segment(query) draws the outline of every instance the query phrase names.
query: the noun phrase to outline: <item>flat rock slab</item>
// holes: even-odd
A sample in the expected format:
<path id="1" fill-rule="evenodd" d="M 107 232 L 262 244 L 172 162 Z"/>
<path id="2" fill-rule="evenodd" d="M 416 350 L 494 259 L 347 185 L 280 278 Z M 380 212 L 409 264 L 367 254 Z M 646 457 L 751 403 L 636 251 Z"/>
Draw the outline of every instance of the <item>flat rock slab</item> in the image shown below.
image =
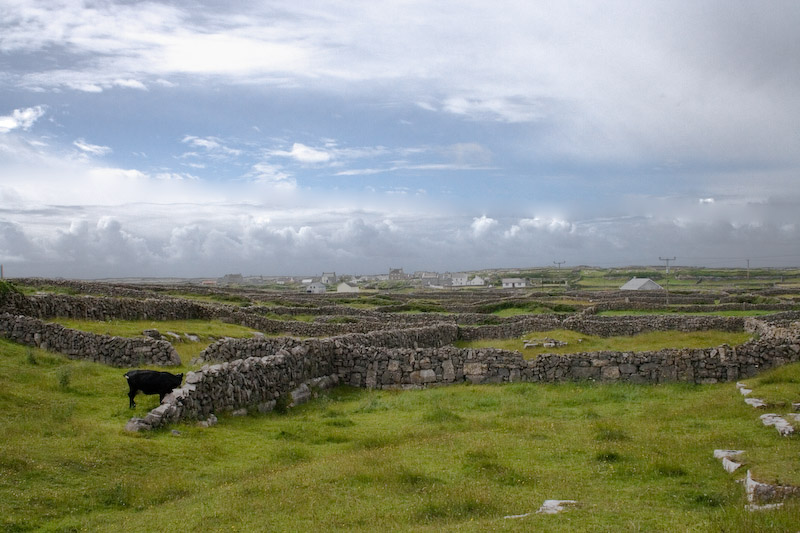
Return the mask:
<path id="1" fill-rule="evenodd" d="M 738 463 L 727 458 L 727 457 L 722 459 L 722 464 L 724 469 L 729 473 L 733 473 L 742 466 L 742 463 Z"/>
<path id="2" fill-rule="evenodd" d="M 713 453 L 714 458 L 719 459 L 735 457 L 744 453 L 744 450 L 733 450 L 719 449 L 715 449 Z"/>
<path id="3" fill-rule="evenodd" d="M 783 436 L 790 436 L 794 431 L 793 426 L 783 418 L 776 414 L 770 413 L 759 416 L 765 426 L 774 426 L 779 433 Z"/>
<path id="4" fill-rule="evenodd" d="M 733 457 L 737 457 L 745 452 L 742 450 L 735 450 L 715 449 L 712 455 L 717 459 L 721 459 L 723 467 L 728 473 L 733 473 L 743 465 L 730 459 Z"/>
<path id="5" fill-rule="evenodd" d="M 575 500 L 545 500 L 541 507 L 537 510 L 537 514 L 557 514 L 566 511 L 566 507 L 570 507 L 579 503 Z"/>
<path id="6" fill-rule="evenodd" d="M 766 403 L 763 400 L 754 398 L 748 398 L 744 400 L 746 404 L 750 405 L 755 408 L 762 408 L 766 407 Z"/>

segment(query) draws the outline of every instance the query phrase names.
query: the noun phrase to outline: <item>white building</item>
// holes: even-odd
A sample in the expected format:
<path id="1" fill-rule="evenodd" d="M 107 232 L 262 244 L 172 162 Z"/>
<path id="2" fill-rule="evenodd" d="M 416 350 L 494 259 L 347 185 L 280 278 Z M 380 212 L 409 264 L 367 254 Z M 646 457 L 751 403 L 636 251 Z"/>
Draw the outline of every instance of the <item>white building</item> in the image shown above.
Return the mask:
<path id="1" fill-rule="evenodd" d="M 635 290 L 639 291 L 656 290 L 664 290 L 660 285 L 648 278 L 638 278 L 634 277 L 622 286 L 621 285 L 620 290 Z"/>
<path id="2" fill-rule="evenodd" d="M 352 286 L 344 282 L 337 285 L 337 292 L 342 293 L 356 293 L 360 292 L 360 291 L 359 287 Z"/>
<path id="3" fill-rule="evenodd" d="M 321 294 L 326 292 L 326 284 L 319 282 L 315 282 L 306 286 L 306 293 Z"/>
<path id="4" fill-rule="evenodd" d="M 468 274 L 464 273 L 458 273 L 452 275 L 451 280 L 451 286 L 457 287 L 458 286 L 468 286 Z"/>
<path id="5" fill-rule="evenodd" d="M 337 281 L 337 277 L 335 272 L 324 272 L 321 277 L 321 282 L 325 284 L 335 284 Z"/>
<path id="6" fill-rule="evenodd" d="M 522 278 L 502 278 L 502 288 L 523 288 L 527 287 L 527 280 Z"/>
<path id="7" fill-rule="evenodd" d="M 470 286 L 484 286 L 485 284 L 485 280 L 481 277 L 476 275 L 473 279 L 469 280 L 467 284 Z"/>

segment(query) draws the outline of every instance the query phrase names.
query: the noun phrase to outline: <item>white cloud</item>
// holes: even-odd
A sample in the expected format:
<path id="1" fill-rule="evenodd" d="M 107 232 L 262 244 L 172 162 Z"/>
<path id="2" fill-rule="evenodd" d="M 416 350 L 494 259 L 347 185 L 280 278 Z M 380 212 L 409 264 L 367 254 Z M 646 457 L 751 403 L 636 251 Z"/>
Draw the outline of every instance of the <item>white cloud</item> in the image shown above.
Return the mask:
<path id="1" fill-rule="evenodd" d="M 484 235 L 489 232 L 494 228 L 498 226 L 498 221 L 483 215 L 480 217 L 474 218 L 471 227 L 472 233 L 477 237 Z"/>
<path id="2" fill-rule="evenodd" d="M 13 110 L 11 115 L 4 116 L 0 116 L 0 133 L 7 133 L 15 129 L 29 130 L 37 120 L 45 114 L 45 106 L 36 106 L 31 108 L 17 109 Z"/>
<path id="3" fill-rule="evenodd" d="M 113 150 L 109 147 L 91 144 L 86 142 L 84 139 L 78 139 L 73 142 L 73 145 L 85 152 L 89 154 L 97 156 L 101 156 L 109 154 Z"/>
<path id="4" fill-rule="evenodd" d="M 253 165 L 252 170 L 248 176 L 258 183 L 278 184 L 284 187 L 294 188 L 296 185 L 296 181 L 290 174 L 286 172 L 280 166 L 264 162 Z"/>
<path id="5" fill-rule="evenodd" d="M 141 90 L 148 90 L 145 84 L 138 80 L 132 79 L 117 79 L 112 83 L 118 87 L 129 88 Z"/>
<path id="6" fill-rule="evenodd" d="M 185 135 L 181 142 L 195 147 L 202 148 L 212 154 L 222 154 L 230 156 L 238 156 L 242 154 L 242 150 L 229 147 L 225 145 L 223 140 L 216 137 L 199 137 L 191 135 Z M 185 154 L 183 155 L 199 155 L 195 153 Z"/>
<path id="7" fill-rule="evenodd" d="M 291 151 L 273 151 L 271 155 L 282 157 L 289 157 L 303 164 L 316 164 L 329 162 L 332 158 L 331 154 L 327 151 L 319 150 L 300 143 L 293 143 Z"/>

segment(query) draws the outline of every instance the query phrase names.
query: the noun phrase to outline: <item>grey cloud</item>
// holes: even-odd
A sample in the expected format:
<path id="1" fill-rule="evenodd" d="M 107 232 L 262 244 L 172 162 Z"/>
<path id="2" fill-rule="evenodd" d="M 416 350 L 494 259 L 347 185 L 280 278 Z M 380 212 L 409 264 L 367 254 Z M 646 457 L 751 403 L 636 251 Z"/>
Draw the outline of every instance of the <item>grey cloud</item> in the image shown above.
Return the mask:
<path id="1" fill-rule="evenodd" d="M 152 275 L 215 276 L 230 272 L 257 274 L 309 274 L 326 269 L 360 274 L 385 272 L 390 266 L 441 271 L 500 267 L 550 265 L 555 260 L 591 265 L 658 264 L 658 257 L 666 254 L 678 257 L 678 264 L 740 265 L 747 258 L 754 264 L 796 264 L 800 259 L 795 243 L 800 242 L 800 228 L 797 224 L 737 223 L 722 220 L 702 222 L 643 217 L 573 221 L 552 218 L 430 217 L 393 218 L 387 215 L 343 212 L 292 223 L 234 217 L 187 224 L 174 223 L 166 238 L 133 229 L 140 226 L 109 217 L 77 220 L 67 228 L 55 228 L 48 233 L 35 236 L 21 226 L 7 221 L 0 224 L 0 249 L 10 276 L 33 275 L 65 276 L 85 278 Z"/>

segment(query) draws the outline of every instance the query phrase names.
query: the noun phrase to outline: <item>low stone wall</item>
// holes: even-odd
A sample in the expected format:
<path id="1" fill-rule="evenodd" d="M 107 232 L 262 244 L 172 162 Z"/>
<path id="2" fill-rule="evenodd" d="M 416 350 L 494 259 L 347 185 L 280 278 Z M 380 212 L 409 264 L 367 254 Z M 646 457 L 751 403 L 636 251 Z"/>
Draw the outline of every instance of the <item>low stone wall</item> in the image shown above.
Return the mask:
<path id="1" fill-rule="evenodd" d="M 775 311 L 791 311 L 796 307 L 791 303 L 757 304 L 742 302 L 733 302 L 704 305 L 692 304 L 688 305 L 673 301 L 672 297 L 670 297 L 670 307 L 666 306 L 664 301 L 658 302 L 628 301 L 614 301 L 598 303 L 593 306 L 595 312 L 610 311 L 643 311 L 664 310 L 675 311 L 675 306 L 680 304 L 680 312 L 686 313 L 705 312 L 744 311 L 756 310 Z"/>
<path id="2" fill-rule="evenodd" d="M 73 359 L 81 359 L 105 364 L 117 367 L 136 367 L 144 365 L 173 366 L 181 365 L 180 358 L 171 344 L 163 340 L 156 340 L 148 337 L 134 338 L 127 338 L 98 335 L 66 328 L 58 324 L 44 322 L 32 317 L 2 313 L 0 317 L 0 336 L 21 344 L 32 346 L 61 353 Z"/>
<path id="3" fill-rule="evenodd" d="M 725 346 L 702 349 L 672 349 L 649 352 L 599 352 L 562 355 L 547 354 L 526 361 L 520 353 L 494 349 L 459 349 L 444 343 L 455 335 L 455 326 L 447 324 L 432 327 L 418 333 L 418 341 L 442 344 L 434 347 L 402 347 L 390 345 L 408 343 L 409 330 L 345 336 L 328 339 L 275 339 L 219 341 L 204 356 L 247 357 L 210 366 L 188 374 L 185 386 L 175 391 L 137 427 L 153 428 L 180 420 L 205 418 L 214 412 L 244 408 L 267 410 L 281 397 L 303 382 L 334 375 L 342 382 L 358 387 L 379 388 L 413 388 L 456 383 L 550 382 L 588 380 L 605 382 L 650 383 L 681 382 L 709 384 L 751 377 L 767 369 L 800 360 L 800 322 L 777 324 L 749 319 L 748 328 L 759 333 L 759 338 L 735 347 Z M 250 356 L 273 350 L 277 353 L 264 356 Z"/>
<path id="4" fill-rule="evenodd" d="M 362 334 L 351 334 L 334 337 L 302 340 L 291 337 L 245 339 L 223 339 L 214 343 L 204 350 L 191 364 L 200 364 L 211 362 L 224 362 L 251 357 L 259 358 L 296 349 L 300 346 L 311 357 L 323 360 L 329 360 L 345 351 L 364 346 L 382 349 L 395 348 L 441 347 L 451 344 L 457 339 L 458 329 L 454 324 L 440 324 L 433 326 L 415 329 L 379 331 Z"/>
<path id="5" fill-rule="evenodd" d="M 180 299 L 150 298 L 145 299 L 125 298 L 113 298 L 90 296 L 75 296 L 55 294 L 36 295 L 27 297 L 17 294 L 8 296 L 1 309 L 5 311 L 43 319 L 59 317 L 92 320 L 165 320 L 212 319 L 219 311 L 212 305 Z"/>
<path id="6" fill-rule="evenodd" d="M 316 377 L 322 377 L 330 373 L 330 367 L 326 362 L 307 357 L 300 349 L 292 353 L 271 355 L 266 357 L 252 357 L 205 367 L 201 371 L 187 373 L 184 386 L 167 395 L 161 405 L 153 410 L 143 419 L 132 419 L 129 425 L 133 430 L 152 429 L 183 420 L 197 420 L 207 418 L 214 413 L 245 408 L 257 409 L 263 412 L 271 411 L 281 399 L 300 386 Z"/>
<path id="7" fill-rule="evenodd" d="M 512 338 L 519 337 L 529 332 L 557 329 L 566 329 L 600 337 L 620 336 L 629 336 L 650 331 L 704 331 L 708 330 L 743 331 L 745 318 L 737 317 L 663 315 L 649 315 L 618 317 L 602 317 L 578 314 L 564 317 L 557 315 L 544 315 L 516 317 L 497 325 L 479 326 L 462 326 L 459 330 L 459 339 L 466 340 Z"/>

